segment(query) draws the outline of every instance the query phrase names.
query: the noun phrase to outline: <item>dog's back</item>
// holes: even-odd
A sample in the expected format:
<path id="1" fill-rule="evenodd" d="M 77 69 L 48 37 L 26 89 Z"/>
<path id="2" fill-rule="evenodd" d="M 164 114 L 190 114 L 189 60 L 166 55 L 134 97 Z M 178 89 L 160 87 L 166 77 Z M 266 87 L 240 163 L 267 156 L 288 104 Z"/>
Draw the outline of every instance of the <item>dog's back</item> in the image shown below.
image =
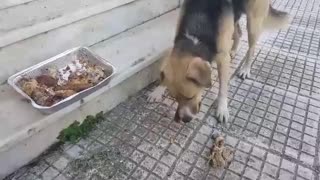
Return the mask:
<path id="1" fill-rule="evenodd" d="M 240 17 L 244 0 L 185 0 L 185 2 L 182 8 L 183 13 L 181 18 L 180 25 L 178 28 L 175 40 L 175 48 L 184 53 L 188 53 L 194 56 L 200 57 L 205 60 L 211 61 L 213 56 L 217 53 L 217 42 L 219 27 L 219 22 L 223 16 L 231 15 L 235 17 Z M 236 1 L 237 7 L 233 8 L 234 1 Z"/>

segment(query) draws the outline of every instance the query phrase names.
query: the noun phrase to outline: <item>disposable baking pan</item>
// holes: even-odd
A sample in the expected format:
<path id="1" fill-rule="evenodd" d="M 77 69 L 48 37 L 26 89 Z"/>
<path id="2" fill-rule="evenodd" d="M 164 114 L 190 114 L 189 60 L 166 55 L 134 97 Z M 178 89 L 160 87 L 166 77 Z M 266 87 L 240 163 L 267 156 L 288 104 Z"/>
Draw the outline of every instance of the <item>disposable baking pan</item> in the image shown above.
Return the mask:
<path id="1" fill-rule="evenodd" d="M 79 101 L 90 94 L 108 84 L 116 72 L 116 69 L 111 63 L 94 53 L 86 47 L 78 47 L 66 51 L 51 58 L 33 66 L 26 69 L 11 76 L 8 80 L 8 84 L 14 88 L 17 92 L 30 101 L 33 107 L 37 109 L 41 112 L 45 114 L 50 114 L 62 109 L 66 107 L 75 102 Z M 33 78 L 43 74 L 44 70 L 54 67 L 60 69 L 65 67 L 69 64 L 75 60 L 84 60 L 90 63 L 98 65 L 102 67 L 106 71 L 108 71 L 109 76 L 104 79 L 94 86 L 91 87 L 66 98 L 53 105 L 49 107 L 40 105 L 35 102 L 31 97 L 24 93 L 20 86 L 19 81 L 23 78 Z"/>

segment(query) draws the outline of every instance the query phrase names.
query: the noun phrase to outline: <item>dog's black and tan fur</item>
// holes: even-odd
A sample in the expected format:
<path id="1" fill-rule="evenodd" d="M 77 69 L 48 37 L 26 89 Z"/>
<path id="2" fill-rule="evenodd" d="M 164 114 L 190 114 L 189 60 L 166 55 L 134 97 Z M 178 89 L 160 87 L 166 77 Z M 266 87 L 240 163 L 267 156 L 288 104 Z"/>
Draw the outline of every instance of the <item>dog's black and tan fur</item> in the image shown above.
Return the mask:
<path id="1" fill-rule="evenodd" d="M 239 75 L 243 78 L 250 76 L 250 70 L 254 53 L 254 49 L 257 41 L 264 28 L 269 27 L 280 27 L 285 24 L 288 18 L 286 13 L 275 10 L 271 6 L 269 0 L 186 0 L 182 6 L 173 48 L 169 55 L 164 61 L 161 70 L 161 85 L 150 96 L 157 99 L 164 91 L 166 86 L 172 96 L 175 97 L 179 105 L 176 113 L 175 120 L 179 121 L 188 122 L 193 119 L 194 115 L 198 113 L 200 108 L 201 94 L 204 88 L 211 86 L 211 63 L 217 62 L 220 87 L 219 89 L 217 115 L 218 119 L 222 122 L 223 120 L 227 121 L 229 116 L 227 101 L 227 97 L 229 77 L 229 63 L 232 57 L 234 57 L 242 33 L 238 22 L 242 14 L 247 14 L 247 24 L 249 44 L 249 49 L 246 55 L 244 64 Z"/>

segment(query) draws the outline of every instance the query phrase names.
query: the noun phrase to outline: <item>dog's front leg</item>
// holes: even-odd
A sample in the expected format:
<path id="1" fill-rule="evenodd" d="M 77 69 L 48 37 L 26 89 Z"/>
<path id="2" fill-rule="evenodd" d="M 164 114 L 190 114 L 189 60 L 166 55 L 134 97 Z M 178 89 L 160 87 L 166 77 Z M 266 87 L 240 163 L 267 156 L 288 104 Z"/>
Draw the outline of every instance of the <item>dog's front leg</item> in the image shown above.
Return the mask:
<path id="1" fill-rule="evenodd" d="M 164 74 L 161 70 L 160 75 L 160 82 L 159 86 L 156 87 L 148 96 L 148 102 L 159 102 L 163 100 L 166 89 L 166 86 L 164 84 Z"/>
<path id="2" fill-rule="evenodd" d="M 163 100 L 166 89 L 166 87 L 161 85 L 160 85 L 154 89 L 153 92 L 150 93 L 148 97 L 148 101 L 151 102 L 159 102 Z"/>
<path id="3" fill-rule="evenodd" d="M 218 69 L 219 81 L 220 84 L 218 98 L 218 104 L 217 111 L 216 115 L 218 119 L 221 123 L 225 122 L 226 123 L 227 122 L 229 118 L 228 103 L 228 84 L 230 79 L 229 68 L 231 58 L 230 57 L 229 53 L 219 53 L 217 56 L 216 60 Z"/>

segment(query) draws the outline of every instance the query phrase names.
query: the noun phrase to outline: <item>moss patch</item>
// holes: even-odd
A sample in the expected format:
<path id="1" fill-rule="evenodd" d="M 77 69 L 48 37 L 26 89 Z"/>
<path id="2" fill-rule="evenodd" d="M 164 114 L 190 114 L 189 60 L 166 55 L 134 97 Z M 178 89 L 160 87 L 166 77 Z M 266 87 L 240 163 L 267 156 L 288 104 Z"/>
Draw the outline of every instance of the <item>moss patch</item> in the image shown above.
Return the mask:
<path id="1" fill-rule="evenodd" d="M 74 143 L 75 143 L 81 138 L 82 138 L 86 137 L 89 133 L 95 126 L 95 125 L 103 120 L 104 120 L 103 112 L 100 112 L 94 116 L 90 115 L 86 117 L 84 121 L 81 124 L 78 120 L 73 123 L 68 127 L 62 130 L 57 138 L 61 143 L 69 142 Z"/>

